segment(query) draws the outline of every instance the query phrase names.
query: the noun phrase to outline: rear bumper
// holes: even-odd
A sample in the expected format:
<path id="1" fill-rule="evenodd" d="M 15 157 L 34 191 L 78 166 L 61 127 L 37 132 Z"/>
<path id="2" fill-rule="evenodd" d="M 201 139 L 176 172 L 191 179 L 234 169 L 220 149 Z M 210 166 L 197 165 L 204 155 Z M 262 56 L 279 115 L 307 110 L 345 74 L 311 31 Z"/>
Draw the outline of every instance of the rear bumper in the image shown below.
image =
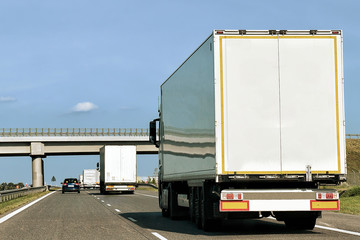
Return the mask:
<path id="1" fill-rule="evenodd" d="M 265 211 L 269 212 L 276 211 L 324 211 L 328 210 L 335 211 L 340 210 L 340 201 L 337 199 L 332 199 L 320 200 L 315 197 L 317 193 L 325 192 L 338 193 L 333 190 L 300 189 L 293 190 L 289 189 L 290 190 L 231 190 L 231 192 L 242 193 L 243 199 L 239 200 L 227 200 L 221 199 L 219 208 L 221 212 L 258 212 Z M 230 192 L 230 190 L 223 190 L 224 193 Z"/>
<path id="2" fill-rule="evenodd" d="M 133 185 L 106 185 L 105 187 L 105 191 L 121 192 L 126 191 L 135 191 L 135 186 Z"/>
<path id="3" fill-rule="evenodd" d="M 235 201 L 220 201 L 220 212 L 229 212 L 252 211 L 257 211 L 255 212 L 264 211 L 324 211 L 328 210 L 335 211 L 340 210 L 340 204 L 339 200 L 326 201 L 306 200 L 293 200 L 247 200 L 239 201 L 241 200 Z"/>
<path id="4" fill-rule="evenodd" d="M 69 187 L 64 187 L 63 186 L 62 191 L 67 192 L 76 192 L 80 191 L 80 187 L 73 187 L 67 188 Z"/>

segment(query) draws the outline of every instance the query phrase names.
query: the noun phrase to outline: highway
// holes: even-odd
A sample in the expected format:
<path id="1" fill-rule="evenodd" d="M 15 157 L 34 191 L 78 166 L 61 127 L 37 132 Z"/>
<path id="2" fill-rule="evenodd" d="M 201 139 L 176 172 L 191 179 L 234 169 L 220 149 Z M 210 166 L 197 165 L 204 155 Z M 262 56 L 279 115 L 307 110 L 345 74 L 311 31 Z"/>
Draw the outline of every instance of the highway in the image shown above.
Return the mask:
<path id="1" fill-rule="evenodd" d="M 316 228 L 312 231 L 290 231 L 286 229 L 284 223 L 271 219 L 226 221 L 220 229 L 213 232 L 205 232 L 196 228 L 189 220 L 178 220 L 174 221 L 161 216 L 156 192 L 137 190 L 135 194 L 102 195 L 96 190 L 85 190 L 80 193 L 66 193 L 56 192 L 50 195 L 7 220 L 1 223 L 4 215 L 0 216 L 0 239 L 133 239 L 216 239 L 328 239 L 360 239 L 360 216 L 354 216 L 345 214 L 331 213 L 324 214 L 322 219 L 318 219 Z M 320 228 L 321 226 L 345 230 L 353 232 L 346 233 Z"/>

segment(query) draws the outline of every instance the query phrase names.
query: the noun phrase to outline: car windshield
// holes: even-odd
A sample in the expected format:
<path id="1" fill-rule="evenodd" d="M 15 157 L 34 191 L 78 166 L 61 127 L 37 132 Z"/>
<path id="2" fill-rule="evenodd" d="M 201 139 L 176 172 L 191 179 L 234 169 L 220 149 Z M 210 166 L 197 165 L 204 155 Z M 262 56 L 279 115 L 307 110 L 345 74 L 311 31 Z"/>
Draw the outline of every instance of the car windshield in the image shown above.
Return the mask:
<path id="1" fill-rule="evenodd" d="M 66 179 L 65 178 L 64 183 L 77 183 L 77 179 Z"/>

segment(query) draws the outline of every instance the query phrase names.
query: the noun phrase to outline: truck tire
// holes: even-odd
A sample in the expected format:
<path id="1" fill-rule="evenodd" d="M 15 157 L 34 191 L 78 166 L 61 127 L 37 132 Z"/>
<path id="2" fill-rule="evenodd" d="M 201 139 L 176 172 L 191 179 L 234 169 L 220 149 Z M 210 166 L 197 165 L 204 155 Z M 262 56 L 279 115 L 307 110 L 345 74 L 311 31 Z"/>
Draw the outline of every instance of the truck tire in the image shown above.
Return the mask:
<path id="1" fill-rule="evenodd" d="M 201 220 L 201 210 L 200 193 L 200 189 L 201 188 L 197 187 L 195 188 L 194 189 L 194 221 L 197 228 L 201 229 L 202 225 Z"/>
<path id="2" fill-rule="evenodd" d="M 297 218 L 293 218 L 285 219 L 285 224 L 288 229 L 295 230 L 313 230 L 315 226 L 317 217 L 315 216 L 309 216 L 311 217 Z"/>
<path id="3" fill-rule="evenodd" d="M 203 188 L 200 195 L 201 223 L 201 227 L 204 231 L 208 231 L 207 232 L 216 230 L 218 225 L 219 221 L 215 220 L 212 215 L 213 213 L 213 208 L 210 196 L 206 196 L 205 188 Z"/>
<path id="4" fill-rule="evenodd" d="M 195 192 L 193 186 L 191 189 L 190 187 L 189 200 L 189 212 L 190 220 L 193 222 L 195 222 Z"/>
<path id="5" fill-rule="evenodd" d="M 170 217 L 173 220 L 177 219 L 178 211 L 177 200 L 176 193 L 170 183 L 169 190 L 169 198 L 168 209 Z"/>
<path id="6" fill-rule="evenodd" d="M 162 216 L 165 217 L 169 217 L 169 213 L 168 209 L 166 209 L 162 208 Z"/>

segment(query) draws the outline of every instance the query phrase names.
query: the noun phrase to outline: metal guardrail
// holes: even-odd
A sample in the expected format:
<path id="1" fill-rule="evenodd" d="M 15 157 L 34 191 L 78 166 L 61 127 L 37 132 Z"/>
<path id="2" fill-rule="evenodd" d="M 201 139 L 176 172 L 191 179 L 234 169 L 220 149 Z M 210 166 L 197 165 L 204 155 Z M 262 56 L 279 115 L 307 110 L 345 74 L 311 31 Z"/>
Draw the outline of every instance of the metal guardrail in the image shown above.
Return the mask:
<path id="1" fill-rule="evenodd" d="M 355 138 L 356 139 L 360 139 L 360 134 L 346 134 L 346 138 L 351 139 Z"/>
<path id="2" fill-rule="evenodd" d="M 149 129 L 139 128 L 0 128 L 0 137 L 20 137 L 53 136 L 63 136 L 67 137 L 76 136 L 149 136 Z M 360 134 L 346 134 L 346 138 L 351 139 L 355 138 L 356 139 L 360 139 Z"/>
<path id="3" fill-rule="evenodd" d="M 8 190 L 0 191 L 0 203 L 3 202 L 5 202 L 13 199 L 33 193 L 42 192 L 46 190 L 48 188 L 45 186 L 41 187 L 27 188 Z"/>
<path id="4" fill-rule="evenodd" d="M 52 136 L 62 136 L 66 137 L 77 136 L 137 136 L 149 136 L 149 129 L 137 128 L 4 128 L 0 129 L 0 137 L 28 137 L 45 136 L 43 137 Z"/>

